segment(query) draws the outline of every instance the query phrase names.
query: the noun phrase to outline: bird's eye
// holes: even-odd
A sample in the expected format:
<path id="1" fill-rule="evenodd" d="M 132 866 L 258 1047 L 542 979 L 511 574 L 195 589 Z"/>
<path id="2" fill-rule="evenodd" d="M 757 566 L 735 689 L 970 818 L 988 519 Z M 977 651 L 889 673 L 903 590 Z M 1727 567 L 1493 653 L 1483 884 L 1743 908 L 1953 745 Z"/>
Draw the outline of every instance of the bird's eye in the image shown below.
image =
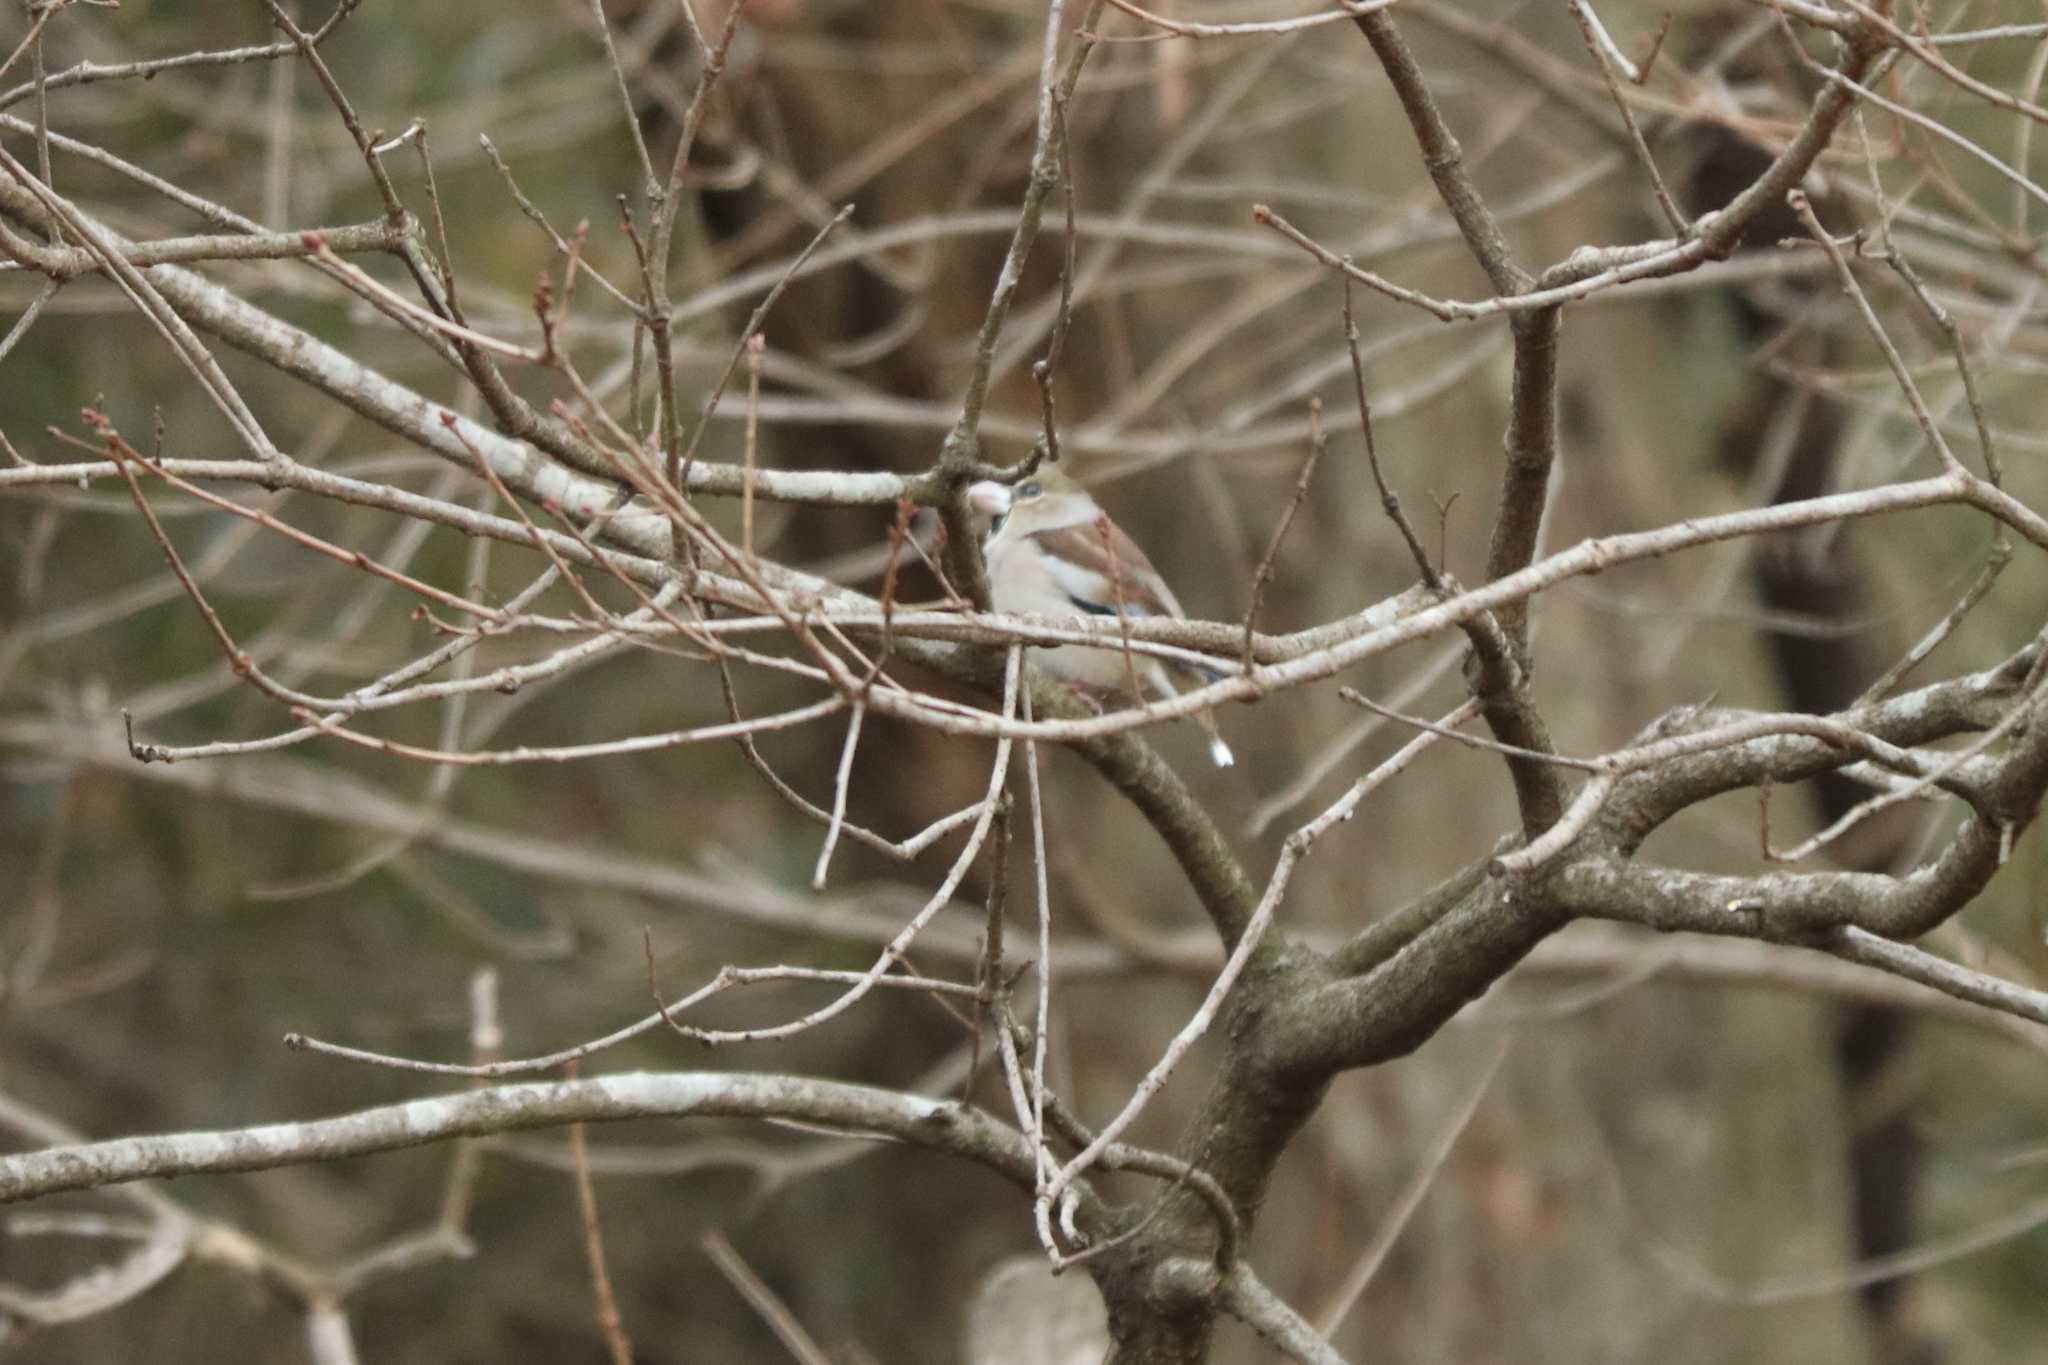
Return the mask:
<path id="1" fill-rule="evenodd" d="M 1043 490 L 1038 482 L 1033 481 L 1021 485 L 1016 491 L 1016 496 L 1020 499 L 1027 499 L 1039 496 Z"/>

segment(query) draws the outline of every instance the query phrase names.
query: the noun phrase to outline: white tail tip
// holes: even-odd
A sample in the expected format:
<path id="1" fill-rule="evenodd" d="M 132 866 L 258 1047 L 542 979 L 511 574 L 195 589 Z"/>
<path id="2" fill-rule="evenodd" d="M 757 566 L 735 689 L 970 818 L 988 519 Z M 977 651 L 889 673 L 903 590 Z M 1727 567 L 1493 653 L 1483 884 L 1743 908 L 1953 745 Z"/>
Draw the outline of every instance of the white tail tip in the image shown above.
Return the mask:
<path id="1" fill-rule="evenodd" d="M 1214 765 L 1220 768 L 1233 767 L 1235 761 L 1233 752 L 1221 738 L 1212 737 L 1210 743 L 1210 752 Z"/>

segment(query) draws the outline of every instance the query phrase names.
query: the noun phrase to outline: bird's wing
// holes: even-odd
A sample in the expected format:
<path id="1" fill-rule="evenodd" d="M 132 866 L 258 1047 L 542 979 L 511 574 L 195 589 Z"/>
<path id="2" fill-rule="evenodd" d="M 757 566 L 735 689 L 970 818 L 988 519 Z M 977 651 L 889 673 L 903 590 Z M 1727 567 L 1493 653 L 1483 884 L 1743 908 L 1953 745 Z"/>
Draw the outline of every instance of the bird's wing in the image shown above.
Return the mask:
<path id="1" fill-rule="evenodd" d="M 1034 534 L 1060 587 L 1081 609 L 1113 615 L 1120 604 L 1127 615 L 1183 616 L 1180 605 L 1141 549 L 1115 524 L 1101 518 Z"/>

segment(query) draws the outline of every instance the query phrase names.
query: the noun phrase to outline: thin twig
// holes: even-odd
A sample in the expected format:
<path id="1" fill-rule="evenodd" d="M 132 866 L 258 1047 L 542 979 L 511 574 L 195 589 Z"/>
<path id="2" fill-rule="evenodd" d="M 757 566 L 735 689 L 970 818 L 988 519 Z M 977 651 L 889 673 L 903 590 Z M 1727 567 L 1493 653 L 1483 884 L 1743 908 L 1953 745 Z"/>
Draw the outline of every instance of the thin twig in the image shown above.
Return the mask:
<path id="1" fill-rule="evenodd" d="M 1959 476 L 1967 473 L 1928 409 L 1907 365 L 1885 330 L 1850 267 L 1839 245 L 1820 223 L 1806 194 L 1796 189 L 1787 194 L 1787 202 L 1835 266 L 1837 276 L 1883 356 L 1922 431 L 1946 470 Z"/>
<path id="2" fill-rule="evenodd" d="M 727 1281 L 741 1294 L 800 1365 L 833 1365 L 832 1359 L 810 1336 L 787 1307 L 745 1262 L 720 1230 L 714 1228 L 703 1235 L 700 1245 Z"/>
<path id="3" fill-rule="evenodd" d="M 1112 7 L 1159 29 L 1162 34 L 1191 39 L 1283 35 L 1349 19 L 1390 7 L 1399 0 L 1339 0 L 1339 8 L 1287 19 L 1236 22 L 1216 24 L 1174 19 L 1142 8 L 1131 0 L 1107 0 Z"/>
<path id="4" fill-rule="evenodd" d="M 584 1122 L 568 1125 L 568 1139 L 585 1251 L 590 1274 L 597 1321 L 614 1365 L 633 1365 L 633 1347 L 624 1327 L 608 1268 L 603 1236 L 589 1163 Z M 573 1079 L 577 1065 L 571 1062 L 566 1073 Z"/>
<path id="5" fill-rule="evenodd" d="M 1380 496 L 1382 509 L 1405 541 L 1423 583 L 1433 591 L 1443 591 L 1443 581 L 1405 515 L 1398 497 L 1385 477 L 1377 452 L 1376 438 L 1349 277 L 1343 281 L 1343 327 L 1353 378 L 1362 434 L 1370 471 Z"/>
<path id="6" fill-rule="evenodd" d="M 1327 448 L 1328 441 L 1321 422 L 1322 403 L 1320 397 L 1311 397 L 1309 408 L 1311 429 L 1310 448 L 1298 472 L 1291 497 L 1254 573 L 1244 624 L 1241 663 L 1247 674 L 1255 668 L 1253 645 L 1257 619 L 1278 553 L 1306 495 L 1314 472 Z"/>
<path id="7" fill-rule="evenodd" d="M 1517 1036 L 1511 1033 L 1503 1039 L 1471 1085 L 1465 1099 L 1439 1128 L 1406 1184 L 1316 1324 L 1316 1331 L 1326 1339 L 1333 1335 L 1370 1284 L 1448 1160 L 1451 1151 L 1488 1094 Z"/>
<path id="8" fill-rule="evenodd" d="M 758 444 L 761 361 L 766 339 L 756 332 L 746 339 L 747 387 L 747 413 L 743 440 L 742 551 L 751 560 L 755 555 L 753 532 L 754 522 L 754 487 Z"/>
<path id="9" fill-rule="evenodd" d="M 1670 227 L 1681 238 L 1690 232 L 1690 222 L 1677 205 L 1666 185 L 1629 102 L 1616 77 L 1614 66 L 1620 64 L 1630 83 L 1639 85 L 1647 75 L 1647 67 L 1638 73 L 1616 49 L 1586 0 L 1569 0 L 1569 7 L 1580 26 L 1587 46 L 1623 121 L 1633 153 L 1649 180 L 1653 194 Z M 1667 28 L 1671 18 L 1667 15 L 1665 21 Z M 1661 30 L 1657 42 L 1661 45 Z"/>
<path id="10" fill-rule="evenodd" d="M 818 856 L 811 881 L 814 890 L 824 889 L 831 857 L 842 827 L 854 758 L 867 708 L 856 702 L 852 709 L 835 780 L 834 801 L 825 839 Z"/>

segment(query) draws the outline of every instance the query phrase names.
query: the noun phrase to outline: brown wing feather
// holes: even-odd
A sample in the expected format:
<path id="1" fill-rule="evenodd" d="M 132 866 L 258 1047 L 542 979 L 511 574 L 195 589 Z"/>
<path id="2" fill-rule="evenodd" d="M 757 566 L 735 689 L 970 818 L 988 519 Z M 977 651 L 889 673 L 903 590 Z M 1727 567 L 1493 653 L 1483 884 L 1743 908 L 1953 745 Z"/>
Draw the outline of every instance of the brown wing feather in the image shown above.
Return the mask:
<path id="1" fill-rule="evenodd" d="M 1115 595 L 1129 614 L 1184 616 L 1180 605 L 1140 547 L 1119 527 L 1102 517 L 1091 521 L 1035 533 L 1034 537 L 1047 553 L 1101 579 L 1106 590 L 1114 582 Z"/>

